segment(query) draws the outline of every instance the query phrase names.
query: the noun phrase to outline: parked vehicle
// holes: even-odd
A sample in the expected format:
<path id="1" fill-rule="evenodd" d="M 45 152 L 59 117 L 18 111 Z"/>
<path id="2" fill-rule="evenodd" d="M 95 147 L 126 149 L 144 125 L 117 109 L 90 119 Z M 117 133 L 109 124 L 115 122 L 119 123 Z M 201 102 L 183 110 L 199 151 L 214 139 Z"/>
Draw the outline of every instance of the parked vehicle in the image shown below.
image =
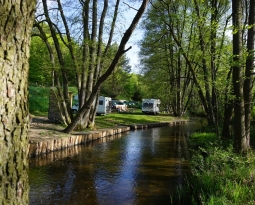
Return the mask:
<path id="1" fill-rule="evenodd" d="M 149 114 L 158 114 L 160 112 L 159 108 L 160 104 L 160 100 L 158 99 L 143 99 L 142 102 L 142 113 Z"/>
<path id="2" fill-rule="evenodd" d="M 98 105 L 97 109 L 96 114 L 100 115 L 104 115 L 111 112 L 111 98 L 109 97 L 100 96 L 99 99 Z"/>
<path id="3" fill-rule="evenodd" d="M 115 111 L 120 112 L 127 111 L 127 104 L 124 103 L 124 101 L 116 100 L 112 100 L 112 110 Z"/>
<path id="4" fill-rule="evenodd" d="M 100 96 L 98 100 L 98 104 L 96 114 L 100 115 L 104 115 L 111 112 L 111 98 L 109 97 Z M 77 102 L 76 104 L 72 106 L 72 111 L 75 115 L 77 113 L 79 108 L 79 104 Z"/>

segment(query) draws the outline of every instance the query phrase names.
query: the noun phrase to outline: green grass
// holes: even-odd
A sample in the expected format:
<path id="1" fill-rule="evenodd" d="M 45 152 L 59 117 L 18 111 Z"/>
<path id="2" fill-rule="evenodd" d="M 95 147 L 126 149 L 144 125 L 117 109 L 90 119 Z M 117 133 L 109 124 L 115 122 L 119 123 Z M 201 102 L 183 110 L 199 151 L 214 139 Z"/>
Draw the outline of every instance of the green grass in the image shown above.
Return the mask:
<path id="1" fill-rule="evenodd" d="M 49 99 L 50 87 L 41 87 L 29 86 L 29 111 L 32 115 L 41 116 L 46 116 L 48 115 Z M 69 91 L 74 93 L 75 94 L 77 93 L 77 89 L 75 87 L 71 87 L 70 86 Z"/>
<path id="2" fill-rule="evenodd" d="M 201 147 L 206 146 L 208 144 L 217 142 L 218 138 L 216 134 L 217 133 L 209 132 L 199 132 L 192 134 L 192 136 L 190 138 L 190 142 L 189 140 L 190 146 Z"/>
<path id="3" fill-rule="evenodd" d="M 191 136 L 191 141 L 195 140 L 199 145 L 197 150 L 193 150 L 192 158 L 190 162 L 190 166 L 191 172 L 189 176 L 187 176 L 185 184 L 177 189 L 175 193 L 172 193 L 171 197 L 173 204 L 199 204 L 214 205 L 219 204 L 226 205 L 234 204 L 238 205 L 247 204 L 255 204 L 255 154 L 251 151 L 245 158 L 233 152 L 232 146 L 225 147 L 220 145 L 222 144 L 214 141 L 215 137 L 214 133 L 197 133 Z M 208 144 L 204 142 L 208 140 Z"/>
<path id="4" fill-rule="evenodd" d="M 29 112 L 34 115 L 46 116 L 48 112 L 49 100 L 49 94 L 50 88 L 36 87 L 30 86 L 29 89 Z"/>
<path id="5" fill-rule="evenodd" d="M 95 124 L 97 129 L 100 128 L 104 128 L 111 127 L 122 124 L 128 125 L 135 124 L 144 124 L 156 122 L 161 122 L 172 121 L 174 118 L 170 116 L 165 114 L 153 115 L 146 115 L 141 112 L 142 111 L 138 109 L 133 113 L 113 113 L 102 116 L 96 116 Z"/>

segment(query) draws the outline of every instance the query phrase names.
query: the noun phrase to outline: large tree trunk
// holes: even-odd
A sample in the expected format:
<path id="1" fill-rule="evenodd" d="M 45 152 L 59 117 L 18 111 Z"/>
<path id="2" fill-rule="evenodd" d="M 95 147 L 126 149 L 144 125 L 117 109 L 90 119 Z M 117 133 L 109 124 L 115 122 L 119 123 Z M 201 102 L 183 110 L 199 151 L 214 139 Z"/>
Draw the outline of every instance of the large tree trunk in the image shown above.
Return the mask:
<path id="1" fill-rule="evenodd" d="M 252 99 L 252 98 L 253 79 L 254 79 L 252 72 L 253 74 L 254 64 L 254 46 L 255 36 L 254 38 L 255 30 L 255 25 L 254 27 L 255 19 L 255 5 L 254 0 L 251 0 L 250 3 L 249 21 L 248 23 L 250 27 L 248 30 L 247 49 L 248 54 L 246 62 L 245 77 L 243 92 L 244 91 L 245 112 L 245 126 L 246 142 L 247 146 L 249 146 L 250 140 L 250 129 L 251 115 L 252 103 L 251 105 Z"/>
<path id="2" fill-rule="evenodd" d="M 28 162 L 27 158 L 28 146 L 28 130 L 29 126 L 27 81 L 28 77 L 28 61 L 29 55 L 31 30 L 34 18 L 35 0 L 19 1 L 6 1 L 0 0 L 0 71 L 1 73 L 0 88 L 1 101 L 0 106 L 0 172 L 1 177 L 0 184 L 0 204 L 29 204 L 28 199 L 29 188 L 28 179 Z"/>
<path id="3" fill-rule="evenodd" d="M 96 59 L 97 49 L 96 51 L 97 37 L 97 12 L 98 8 L 97 7 L 98 3 L 97 0 L 93 0 L 92 7 L 92 24 L 91 28 L 92 32 L 90 37 L 87 26 L 85 27 L 84 28 L 84 43 L 83 70 L 84 73 L 82 81 L 84 92 L 80 94 L 84 100 L 85 101 L 81 101 L 81 106 L 83 106 L 89 98 L 92 92 L 93 87 L 95 79 L 94 76 L 95 75 Z M 85 115 L 80 119 L 79 124 L 80 129 L 84 129 L 87 127 L 93 127 L 94 122 L 93 122 L 89 119 L 92 119 L 91 115 L 93 115 L 95 109 L 95 103 L 92 103 L 90 107 L 90 113 L 85 113 Z M 88 25 L 89 20 L 88 16 L 90 14 L 85 12 L 86 16 L 84 19 L 84 25 Z M 85 5 L 85 9 L 87 7 L 86 3 Z"/>
<path id="4" fill-rule="evenodd" d="M 240 153 L 244 153 L 245 154 L 247 152 L 248 146 L 246 139 L 245 130 L 245 114 L 243 94 L 243 82 L 242 59 L 242 1 L 240 0 L 233 0 L 232 2 L 233 20 L 233 30 L 234 28 L 233 37 L 233 73 L 232 77 L 233 81 L 233 89 L 235 98 L 234 101 L 234 116 L 235 122 L 234 127 L 234 131 L 235 143 L 234 141 L 235 150 Z"/>
<path id="5" fill-rule="evenodd" d="M 211 23 L 210 40 L 211 60 L 210 58 L 211 70 L 211 79 L 212 83 L 211 88 L 211 96 L 212 103 L 211 101 L 213 113 L 215 121 L 216 132 L 219 137 L 219 118 L 218 99 L 216 83 L 217 70 L 216 63 L 216 51 L 217 43 L 216 45 L 217 34 L 218 22 L 217 24 L 219 17 L 217 4 L 218 6 L 218 0 L 212 0 L 211 2 L 211 6 L 213 10 L 213 11 L 211 14 Z"/>

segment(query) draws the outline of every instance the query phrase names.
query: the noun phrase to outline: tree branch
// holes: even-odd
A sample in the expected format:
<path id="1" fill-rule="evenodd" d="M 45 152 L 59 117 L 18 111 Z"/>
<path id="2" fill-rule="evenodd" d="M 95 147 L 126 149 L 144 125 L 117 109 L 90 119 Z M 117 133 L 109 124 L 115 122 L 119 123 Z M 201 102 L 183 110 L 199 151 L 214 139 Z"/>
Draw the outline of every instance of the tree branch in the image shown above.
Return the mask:
<path id="1" fill-rule="evenodd" d="M 139 10 L 135 8 L 124 2 L 122 2 L 130 8 L 137 11 Z"/>

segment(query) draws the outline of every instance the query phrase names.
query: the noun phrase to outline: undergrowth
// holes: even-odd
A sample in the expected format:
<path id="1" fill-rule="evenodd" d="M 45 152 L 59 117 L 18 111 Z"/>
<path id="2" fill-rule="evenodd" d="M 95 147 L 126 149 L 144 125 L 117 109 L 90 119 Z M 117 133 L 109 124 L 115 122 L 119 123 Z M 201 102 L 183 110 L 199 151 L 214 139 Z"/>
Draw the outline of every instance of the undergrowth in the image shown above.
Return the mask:
<path id="1" fill-rule="evenodd" d="M 198 147 L 192 150 L 192 157 L 190 163 L 190 174 L 187 176 L 184 184 L 179 186 L 175 192 L 171 194 L 172 204 L 200 204 L 217 205 L 221 204 L 223 205 L 234 204 L 238 205 L 255 204 L 255 157 L 254 152 L 250 151 L 248 155 L 245 157 L 239 155 L 234 152 L 232 146 L 228 145 L 227 147 L 217 140 L 214 133 L 197 133 L 189 140 L 194 144 L 193 145 L 197 143 Z M 195 143 L 191 140 L 197 141 Z"/>

